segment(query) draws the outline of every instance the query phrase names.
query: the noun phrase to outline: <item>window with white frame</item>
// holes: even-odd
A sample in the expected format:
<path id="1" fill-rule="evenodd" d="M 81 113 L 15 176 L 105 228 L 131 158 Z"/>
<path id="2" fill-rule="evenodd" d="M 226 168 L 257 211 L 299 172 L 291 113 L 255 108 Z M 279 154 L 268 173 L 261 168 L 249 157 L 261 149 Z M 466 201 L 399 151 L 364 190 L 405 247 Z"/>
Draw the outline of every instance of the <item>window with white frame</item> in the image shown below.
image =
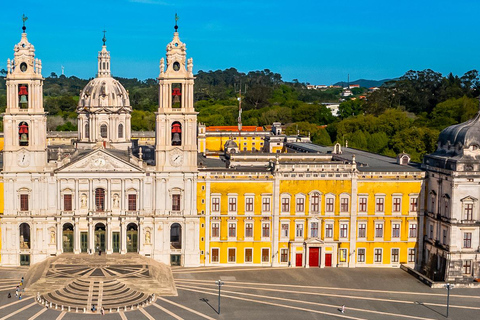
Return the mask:
<path id="1" fill-rule="evenodd" d="M 229 222 L 228 225 L 228 237 L 231 238 L 236 238 L 237 235 L 236 230 L 236 223 L 234 222 Z"/>
<path id="2" fill-rule="evenodd" d="M 64 205 L 64 211 L 72 211 L 73 206 L 72 205 L 73 201 L 72 200 L 72 194 L 65 194 L 63 195 Z"/>
<path id="3" fill-rule="evenodd" d="M 283 263 L 287 263 L 288 261 L 288 249 L 280 249 L 280 262 Z"/>
<path id="4" fill-rule="evenodd" d="M 325 226 L 325 238 L 333 238 L 333 223 L 326 223 Z"/>
<path id="5" fill-rule="evenodd" d="M 253 249 L 251 248 L 246 248 L 245 251 L 245 263 L 252 263 L 253 261 Z"/>
<path id="6" fill-rule="evenodd" d="M 384 213 L 385 211 L 385 198 L 382 196 L 377 196 L 375 200 L 376 201 L 375 208 L 376 213 Z"/>
<path id="7" fill-rule="evenodd" d="M 471 275 L 472 271 L 472 260 L 463 260 L 463 273 L 467 275 Z"/>
<path id="8" fill-rule="evenodd" d="M 305 197 L 302 195 L 297 195 L 296 198 L 296 212 L 299 213 L 304 213 L 305 211 Z"/>
<path id="9" fill-rule="evenodd" d="M 254 211 L 254 197 L 252 196 L 247 196 L 245 199 L 245 212 L 248 213 L 253 213 Z"/>
<path id="10" fill-rule="evenodd" d="M 374 251 L 374 262 L 377 263 L 381 263 L 382 261 L 382 249 L 380 248 L 375 248 Z"/>
<path id="11" fill-rule="evenodd" d="M 271 198 L 269 197 L 264 196 L 263 198 L 262 196 L 262 212 L 266 213 L 271 211 Z"/>
<path id="12" fill-rule="evenodd" d="M 230 196 L 229 198 L 228 196 L 228 211 L 231 213 L 236 213 L 237 211 L 237 197 Z"/>
<path id="13" fill-rule="evenodd" d="M 359 222 L 358 225 L 358 238 L 366 238 L 366 233 L 367 223 L 365 222 Z"/>
<path id="14" fill-rule="evenodd" d="M 234 248 L 228 248 L 228 261 L 229 263 L 233 263 L 236 262 L 236 249 Z"/>
<path id="15" fill-rule="evenodd" d="M 417 212 L 418 206 L 418 197 L 414 196 L 416 197 L 410 197 L 410 212 Z"/>
<path id="16" fill-rule="evenodd" d="M 367 211 L 367 204 L 368 198 L 366 196 L 362 196 L 360 197 L 359 198 L 358 209 L 359 213 L 366 213 Z"/>
<path id="17" fill-rule="evenodd" d="M 325 200 L 325 212 L 328 213 L 334 213 L 334 204 L 335 198 L 332 196 L 327 196 Z"/>
<path id="18" fill-rule="evenodd" d="M 211 225 L 211 237 L 214 238 L 219 238 L 220 236 L 220 223 L 218 222 L 212 222 Z"/>
<path id="19" fill-rule="evenodd" d="M 346 196 L 341 196 L 340 199 L 340 212 L 345 213 L 347 213 L 349 210 L 349 198 Z"/>
<path id="20" fill-rule="evenodd" d="M 262 248 L 261 252 L 262 254 L 262 263 L 266 263 L 270 262 L 270 249 L 268 248 Z"/>
<path id="21" fill-rule="evenodd" d="M 318 222 L 311 222 L 310 225 L 310 234 L 312 238 L 317 238 L 318 236 Z"/>
<path id="22" fill-rule="evenodd" d="M 299 238 L 303 237 L 304 233 L 303 230 L 304 232 L 304 227 L 303 223 L 298 223 L 297 221 L 296 226 L 296 237 Z"/>
<path id="23" fill-rule="evenodd" d="M 263 223 L 262 224 L 262 238 L 269 238 L 270 236 L 270 224 L 269 222 L 265 222 Z"/>
<path id="24" fill-rule="evenodd" d="M 473 202 L 464 202 L 463 205 L 463 220 L 470 221 L 474 220 L 473 219 L 473 209 L 474 205 Z"/>
<path id="25" fill-rule="evenodd" d="M 215 213 L 219 213 L 220 211 L 220 197 L 214 196 L 216 197 L 212 197 L 211 204 L 211 211 Z"/>
<path id="26" fill-rule="evenodd" d="M 282 222 L 281 225 L 281 237 L 284 238 L 289 238 L 289 223 L 287 222 Z"/>
<path id="27" fill-rule="evenodd" d="M 417 232 L 417 223 L 410 223 L 409 226 L 409 238 L 417 238 L 418 233 Z"/>
<path id="28" fill-rule="evenodd" d="M 400 238 L 400 223 L 398 222 L 393 222 L 392 225 L 392 238 Z"/>
<path id="29" fill-rule="evenodd" d="M 365 263 L 365 254 L 366 256 L 365 250 L 367 249 L 363 248 L 358 248 L 357 251 L 357 262 L 360 263 Z"/>
<path id="30" fill-rule="evenodd" d="M 383 230 L 384 224 L 382 223 L 375 223 L 375 238 L 383 238 L 384 233 Z"/>
<path id="31" fill-rule="evenodd" d="M 246 224 L 245 222 L 245 238 L 253 238 L 253 225 L 255 225 L 251 222 L 247 222 Z"/>
<path id="32" fill-rule="evenodd" d="M 415 248 L 409 248 L 408 251 L 408 262 L 415 262 Z"/>
<path id="33" fill-rule="evenodd" d="M 399 249 L 397 248 L 392 248 L 391 251 L 391 262 L 394 263 L 398 263 L 399 261 Z"/>
<path id="34" fill-rule="evenodd" d="M 346 223 L 340 223 L 340 238 L 347 238 L 348 236 L 348 224 Z"/>
<path id="35" fill-rule="evenodd" d="M 392 200 L 392 212 L 396 213 L 400 213 L 401 211 L 401 197 L 397 196 L 394 196 Z"/>
<path id="36" fill-rule="evenodd" d="M 472 246 L 472 233 L 470 232 L 464 232 L 463 235 L 463 248 L 471 248 Z"/>
<path id="37" fill-rule="evenodd" d="M 281 212 L 284 213 L 289 213 L 290 211 L 290 198 L 286 196 L 283 196 L 281 199 Z"/>
<path id="38" fill-rule="evenodd" d="M 339 262 L 347 262 L 347 249 L 345 248 L 341 248 L 339 251 Z"/>
<path id="39" fill-rule="evenodd" d="M 311 194 L 310 199 L 310 209 L 311 213 L 320 213 L 320 202 L 321 196 L 319 192 L 315 192 Z"/>
<path id="40" fill-rule="evenodd" d="M 219 248 L 212 248 L 211 251 L 211 262 L 214 263 L 218 263 L 219 261 Z"/>

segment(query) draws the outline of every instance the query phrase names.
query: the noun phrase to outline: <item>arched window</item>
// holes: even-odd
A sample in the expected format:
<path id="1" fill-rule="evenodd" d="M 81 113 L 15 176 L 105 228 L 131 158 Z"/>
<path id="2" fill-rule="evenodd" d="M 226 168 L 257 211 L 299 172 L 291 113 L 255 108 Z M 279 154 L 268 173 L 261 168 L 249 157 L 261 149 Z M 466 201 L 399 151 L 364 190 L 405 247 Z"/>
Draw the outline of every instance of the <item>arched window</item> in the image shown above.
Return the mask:
<path id="1" fill-rule="evenodd" d="M 182 244 L 181 237 L 181 225 L 177 223 L 175 223 L 171 226 L 170 233 L 170 238 L 171 246 L 176 249 L 181 249 L 181 242 Z"/>
<path id="2" fill-rule="evenodd" d="M 86 139 L 87 138 L 88 140 L 89 136 L 89 125 L 87 122 L 85 125 L 85 131 L 84 135 Z"/>
<path id="3" fill-rule="evenodd" d="M 19 145 L 22 146 L 28 146 L 29 144 L 29 127 L 27 123 L 23 121 L 23 122 L 20 123 L 18 128 L 19 140 Z"/>
<path id="4" fill-rule="evenodd" d="M 172 124 L 171 133 L 171 145 L 174 146 L 178 145 L 179 147 L 182 143 L 182 130 L 181 125 L 179 122 L 175 122 Z"/>
<path id="5" fill-rule="evenodd" d="M 23 223 L 19 225 L 20 236 L 20 240 L 19 238 L 20 244 L 20 249 L 30 249 L 30 227 L 27 223 Z"/>
<path id="6" fill-rule="evenodd" d="M 95 188 L 95 199 L 96 211 L 104 211 L 105 209 L 105 190 L 101 188 L 97 188 L 96 190 Z"/>
<path id="7" fill-rule="evenodd" d="M 100 132 L 101 138 L 107 138 L 107 126 L 106 124 L 102 124 L 100 127 Z"/>
<path id="8" fill-rule="evenodd" d="M 119 124 L 118 129 L 118 138 L 123 138 L 124 134 L 123 133 L 124 128 L 123 124 Z"/>

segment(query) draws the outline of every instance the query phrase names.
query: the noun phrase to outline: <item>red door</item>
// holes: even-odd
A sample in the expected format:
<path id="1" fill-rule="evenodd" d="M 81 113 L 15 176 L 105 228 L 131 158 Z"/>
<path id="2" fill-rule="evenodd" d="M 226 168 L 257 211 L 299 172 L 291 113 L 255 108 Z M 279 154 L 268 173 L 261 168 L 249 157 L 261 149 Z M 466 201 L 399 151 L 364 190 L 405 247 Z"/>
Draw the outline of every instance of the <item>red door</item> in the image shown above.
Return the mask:
<path id="1" fill-rule="evenodd" d="M 297 253 L 296 256 L 296 267 L 302 267 L 303 257 L 302 253 Z"/>
<path id="2" fill-rule="evenodd" d="M 319 265 L 319 248 L 309 248 L 309 267 L 318 267 Z"/>
<path id="3" fill-rule="evenodd" d="M 331 267 L 332 265 L 332 254 L 330 253 L 326 253 L 325 256 L 325 267 Z"/>

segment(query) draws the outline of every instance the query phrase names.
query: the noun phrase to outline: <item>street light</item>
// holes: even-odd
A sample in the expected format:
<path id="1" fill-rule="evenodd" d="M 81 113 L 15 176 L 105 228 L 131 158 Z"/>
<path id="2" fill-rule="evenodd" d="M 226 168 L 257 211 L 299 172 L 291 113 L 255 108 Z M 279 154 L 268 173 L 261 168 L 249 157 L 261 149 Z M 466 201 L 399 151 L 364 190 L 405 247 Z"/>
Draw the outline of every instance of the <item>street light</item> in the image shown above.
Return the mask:
<path id="1" fill-rule="evenodd" d="M 220 304 L 221 290 L 221 286 L 224 285 L 224 282 L 220 280 L 216 280 L 218 281 L 215 281 L 216 285 L 218 285 L 218 314 L 220 314 Z M 448 315 L 448 310 L 447 313 Z"/>
<path id="2" fill-rule="evenodd" d="M 454 288 L 454 284 L 453 284 L 448 283 L 443 286 L 447 289 L 447 309 L 446 316 L 448 319 L 449 313 L 449 300 L 450 290 Z"/>

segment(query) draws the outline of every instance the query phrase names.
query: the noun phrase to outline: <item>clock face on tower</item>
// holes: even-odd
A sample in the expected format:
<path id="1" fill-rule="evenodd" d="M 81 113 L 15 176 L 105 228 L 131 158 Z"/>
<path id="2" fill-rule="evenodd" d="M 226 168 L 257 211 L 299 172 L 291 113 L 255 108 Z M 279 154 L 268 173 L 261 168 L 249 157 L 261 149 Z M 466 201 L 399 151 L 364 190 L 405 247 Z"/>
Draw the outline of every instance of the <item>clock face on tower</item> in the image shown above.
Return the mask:
<path id="1" fill-rule="evenodd" d="M 17 157 L 17 162 L 19 166 L 24 167 L 25 167 L 29 166 L 30 162 L 30 157 L 29 153 L 24 152 L 20 152 Z"/>
<path id="2" fill-rule="evenodd" d="M 170 156 L 170 161 L 171 165 L 177 167 L 182 165 L 183 163 L 183 154 L 179 152 L 173 152 Z"/>

